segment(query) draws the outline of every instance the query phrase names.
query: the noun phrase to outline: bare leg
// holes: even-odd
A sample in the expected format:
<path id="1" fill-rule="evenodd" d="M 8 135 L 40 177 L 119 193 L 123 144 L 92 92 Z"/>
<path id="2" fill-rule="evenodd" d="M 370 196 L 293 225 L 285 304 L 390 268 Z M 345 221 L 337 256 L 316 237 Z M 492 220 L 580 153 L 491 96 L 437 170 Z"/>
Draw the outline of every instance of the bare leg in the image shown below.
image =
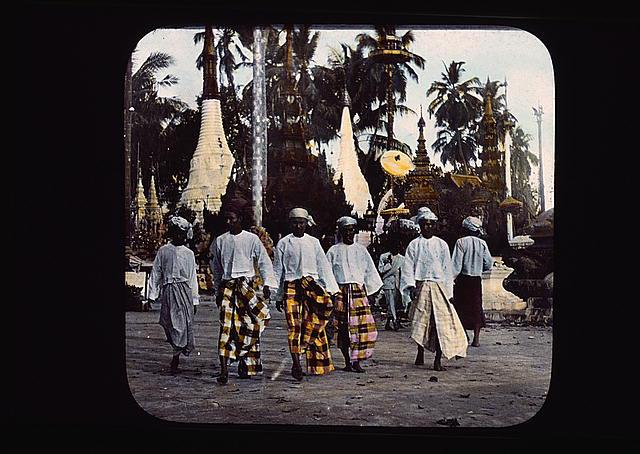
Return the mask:
<path id="1" fill-rule="evenodd" d="M 238 369 L 238 377 L 241 379 L 249 379 L 250 377 L 248 374 L 248 368 L 246 363 L 244 357 L 240 357 L 242 358 L 239 358 Z"/>
<path id="2" fill-rule="evenodd" d="M 475 347 L 479 347 L 480 345 L 479 340 L 480 328 L 481 330 L 480 326 L 476 326 L 474 329 L 474 337 L 471 346 Z"/>
<path id="3" fill-rule="evenodd" d="M 176 373 L 178 370 L 179 360 L 179 356 L 180 354 L 179 353 L 175 355 L 172 358 L 170 365 L 170 369 L 172 373 Z"/>
<path id="4" fill-rule="evenodd" d="M 444 371 L 446 370 L 441 364 L 442 351 L 438 342 L 437 346 L 436 347 L 436 353 L 434 363 L 434 370 L 439 371 Z"/>
<path id="5" fill-rule="evenodd" d="M 351 364 L 349 352 L 349 348 L 345 346 L 341 346 L 340 350 L 344 358 L 345 363 L 345 367 L 341 370 L 345 371 L 349 371 L 349 372 L 353 371 Z"/>
<path id="6" fill-rule="evenodd" d="M 220 356 L 220 363 L 221 369 L 220 374 L 217 378 L 217 382 L 221 384 L 226 384 L 228 381 L 228 368 L 227 364 L 228 360 L 226 357 Z"/>
<path id="7" fill-rule="evenodd" d="M 303 378 L 303 373 L 298 354 L 291 353 L 292 361 L 293 359 L 293 364 L 291 372 L 292 376 L 297 380 L 301 381 Z"/>
<path id="8" fill-rule="evenodd" d="M 414 364 L 417 365 L 424 365 L 424 349 L 422 346 L 418 345 L 417 354 L 416 359 Z"/>
<path id="9" fill-rule="evenodd" d="M 354 372 L 359 373 L 364 373 L 365 371 L 360 365 L 359 361 L 354 361 L 351 367 Z"/>

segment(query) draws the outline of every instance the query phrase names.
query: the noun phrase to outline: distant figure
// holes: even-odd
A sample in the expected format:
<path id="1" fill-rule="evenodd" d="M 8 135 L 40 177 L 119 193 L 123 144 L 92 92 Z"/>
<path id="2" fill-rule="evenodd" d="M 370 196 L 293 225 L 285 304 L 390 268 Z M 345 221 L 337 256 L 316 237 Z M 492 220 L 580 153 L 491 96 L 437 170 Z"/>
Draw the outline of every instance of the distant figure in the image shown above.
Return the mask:
<path id="1" fill-rule="evenodd" d="M 454 280 L 453 301 L 464 328 L 474 331 L 474 337 L 471 346 L 479 347 L 479 336 L 481 328 L 486 326 L 485 316 L 482 305 L 482 272 L 490 270 L 493 264 L 493 260 L 486 242 L 478 236 L 483 233 L 481 219 L 470 216 L 463 220 L 462 225 L 468 235 L 456 240 L 452 256 L 452 272 Z"/>
<path id="2" fill-rule="evenodd" d="M 338 337 L 338 346 L 342 353 L 345 361 L 344 371 L 351 371 L 359 373 L 365 372 L 359 363 L 372 356 L 378 333 L 376 327 L 375 320 L 372 314 L 367 297 L 377 292 L 383 284 L 377 271 L 373 260 L 365 247 L 354 242 L 355 230 L 357 222 L 354 218 L 343 216 L 337 222 L 341 241 L 330 248 L 327 253 L 327 258 L 332 267 L 333 273 L 341 291 L 334 297 L 334 312 Z"/>
<path id="3" fill-rule="evenodd" d="M 220 326 L 218 347 L 221 369 L 220 375 L 216 380 L 221 384 L 226 384 L 228 380 L 228 361 L 238 360 L 238 377 L 242 379 L 248 378 L 262 371 L 260 351 L 260 336 L 270 318 L 269 310 L 266 301 L 270 295 L 269 287 L 277 289 L 277 282 L 274 275 L 271 261 L 261 239 L 255 234 L 242 229 L 240 208 L 230 206 L 225 209 L 224 215 L 229 231 L 217 237 L 210 245 L 211 259 L 210 264 L 213 276 L 213 286 L 216 296 L 216 303 L 220 311 Z M 261 280 L 265 282 L 261 294 L 259 284 Z M 260 276 L 256 274 L 256 263 Z"/>
<path id="4" fill-rule="evenodd" d="M 396 332 L 401 326 L 400 321 L 396 311 L 400 288 L 400 270 L 405 258 L 400 252 L 400 242 L 396 240 L 390 243 L 390 251 L 382 254 L 379 259 L 378 270 L 381 274 L 385 299 L 388 307 L 385 329 L 391 331 L 391 323 L 393 323 L 393 328 Z M 403 306 L 403 311 L 407 308 Z"/>
<path id="5" fill-rule="evenodd" d="M 187 356 L 194 350 L 193 318 L 199 304 L 199 291 L 194 252 L 184 245 L 192 234 L 192 225 L 182 217 L 175 216 L 169 219 L 168 235 L 170 242 L 160 247 L 154 260 L 149 285 L 149 301 L 158 300 L 161 304 L 159 324 L 163 327 L 167 340 L 173 348 L 173 354 L 170 367 L 172 373 L 177 373 L 178 369 L 180 354 Z"/>
<path id="6" fill-rule="evenodd" d="M 300 355 L 305 354 L 307 373 L 318 375 L 326 374 L 334 370 L 327 337 L 325 330 L 333 308 L 332 296 L 340 291 L 333 275 L 332 270 L 318 239 L 304 233 L 312 219 L 304 208 L 295 208 L 290 211 L 288 219 L 292 233 L 279 240 L 274 251 L 274 271 L 278 288 L 275 298 L 277 310 L 281 312 L 284 305 L 288 331 L 288 344 L 293 362 L 291 373 L 296 380 L 302 380 L 304 374 L 300 362 Z"/>
<path id="7" fill-rule="evenodd" d="M 449 247 L 445 241 L 432 234 L 437 220 L 436 215 L 428 209 L 419 212 L 416 218 L 422 234 L 410 242 L 405 253 L 405 259 L 401 269 L 401 291 L 412 300 L 410 311 L 411 326 L 411 338 L 419 345 L 415 365 L 424 365 L 424 348 L 436 353 L 433 368 L 437 371 L 445 370 L 441 363 L 442 354 L 447 358 L 466 356 L 467 340 L 464 329 L 450 300 L 453 292 L 453 281 L 451 273 L 451 259 Z"/>

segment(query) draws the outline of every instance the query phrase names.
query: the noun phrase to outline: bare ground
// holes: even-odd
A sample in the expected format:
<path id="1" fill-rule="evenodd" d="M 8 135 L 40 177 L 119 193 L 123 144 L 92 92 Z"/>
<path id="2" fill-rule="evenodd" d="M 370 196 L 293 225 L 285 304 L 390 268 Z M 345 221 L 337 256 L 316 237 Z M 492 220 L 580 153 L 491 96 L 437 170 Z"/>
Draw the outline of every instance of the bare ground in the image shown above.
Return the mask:
<path id="1" fill-rule="evenodd" d="M 170 348 L 158 323 L 159 311 L 126 312 L 126 359 L 128 380 L 132 395 L 141 408 L 151 415 L 169 421 L 195 423 L 409 427 L 441 427 L 449 422 L 464 427 L 505 427 L 525 422 L 537 413 L 544 402 L 550 384 L 552 344 L 552 328 L 491 325 L 482 330 L 480 348 L 469 347 L 467 358 L 443 360 L 446 371 L 437 372 L 432 369 L 433 354 L 425 352 L 425 366 L 414 366 L 416 345 L 408 336 L 408 328 L 385 332 L 382 317 L 375 313 L 379 334 L 373 358 L 362 363 L 366 373 L 360 374 L 339 371 L 344 364 L 340 352 L 334 347 L 331 352 L 337 370 L 325 376 L 308 376 L 300 383 L 290 376 L 291 360 L 288 350 L 284 315 L 271 307 L 272 319 L 261 339 L 264 374 L 247 380 L 237 379 L 235 364 L 231 366 L 228 385 L 220 386 L 212 375 L 219 370 L 216 348 L 218 329 L 218 310 L 212 302 L 203 301 L 195 317 L 196 351 L 190 357 L 181 359 L 181 373 L 173 375 L 169 373 Z"/>

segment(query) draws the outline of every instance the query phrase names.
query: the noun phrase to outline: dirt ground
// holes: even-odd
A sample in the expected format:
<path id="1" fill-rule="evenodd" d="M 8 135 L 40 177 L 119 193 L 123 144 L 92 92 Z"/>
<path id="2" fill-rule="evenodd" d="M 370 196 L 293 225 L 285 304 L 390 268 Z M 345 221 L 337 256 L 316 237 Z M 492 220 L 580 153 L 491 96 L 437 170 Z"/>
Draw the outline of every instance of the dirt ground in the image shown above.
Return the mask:
<path id="1" fill-rule="evenodd" d="M 190 357 L 181 359 L 181 373 L 172 376 L 169 371 L 171 349 L 158 322 L 159 310 L 126 313 L 126 361 L 129 386 L 136 403 L 149 414 L 166 421 L 197 423 L 216 423 L 405 427 L 506 427 L 525 422 L 537 413 L 545 401 L 550 382 L 552 351 L 552 328 L 546 327 L 491 325 L 482 330 L 480 348 L 469 347 L 466 358 L 443 360 L 446 371 L 433 371 L 433 354 L 426 351 L 424 366 L 414 366 L 416 348 L 406 327 L 397 332 L 384 330 L 384 320 L 381 314 L 375 313 L 379 334 L 373 358 L 362 363 L 366 373 L 358 374 L 338 370 L 344 365 L 341 353 L 334 346 L 331 351 L 337 371 L 324 376 L 307 376 L 301 383 L 290 377 L 291 359 L 288 351 L 285 315 L 271 306 L 272 319 L 261 339 L 264 374 L 243 380 L 237 378 L 235 363 L 230 367 L 229 384 L 221 386 L 212 375 L 219 370 L 216 347 L 218 332 L 218 314 L 214 302 L 202 301 L 195 318 L 196 351 Z"/>

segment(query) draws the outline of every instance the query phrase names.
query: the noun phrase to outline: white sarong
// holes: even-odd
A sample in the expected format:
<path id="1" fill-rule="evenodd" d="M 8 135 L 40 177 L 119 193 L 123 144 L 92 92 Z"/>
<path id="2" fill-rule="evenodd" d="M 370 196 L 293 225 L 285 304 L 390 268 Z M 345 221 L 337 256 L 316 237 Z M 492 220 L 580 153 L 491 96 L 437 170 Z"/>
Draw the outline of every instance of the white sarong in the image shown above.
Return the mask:
<path id="1" fill-rule="evenodd" d="M 444 287 L 441 283 L 430 281 L 417 282 L 415 298 L 412 303 L 409 316 L 412 324 L 410 337 L 417 343 L 430 351 L 435 352 L 436 340 L 436 333 L 443 356 L 448 359 L 457 356 L 465 358 L 468 342 L 464 329 L 454 307 L 447 299 Z"/>

